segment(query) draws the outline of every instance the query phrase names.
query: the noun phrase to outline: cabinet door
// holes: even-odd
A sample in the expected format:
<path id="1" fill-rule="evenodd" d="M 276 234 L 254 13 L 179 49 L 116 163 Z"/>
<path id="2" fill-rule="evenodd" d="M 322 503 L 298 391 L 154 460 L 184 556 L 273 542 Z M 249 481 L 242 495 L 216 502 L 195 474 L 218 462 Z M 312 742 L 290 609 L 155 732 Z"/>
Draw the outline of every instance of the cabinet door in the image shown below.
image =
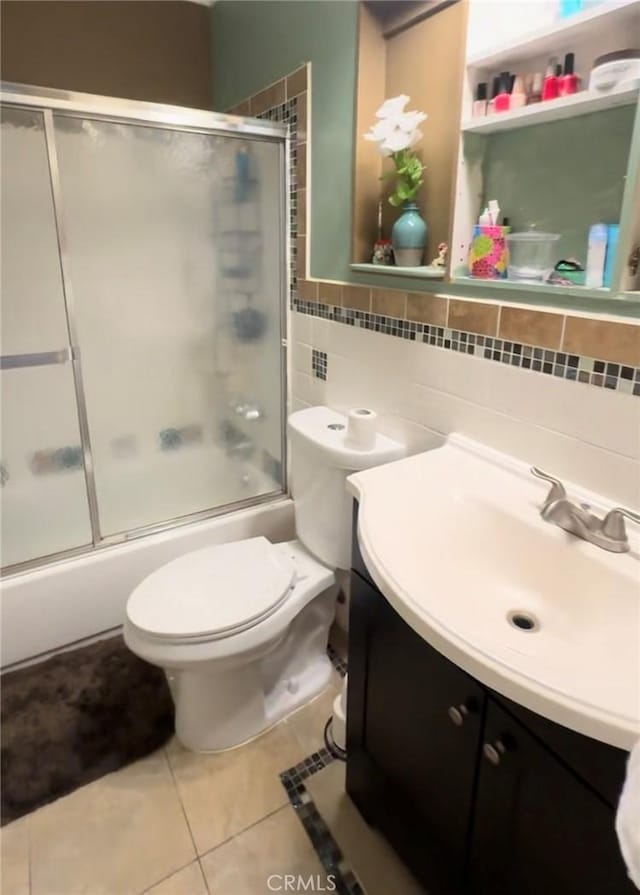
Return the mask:
<path id="1" fill-rule="evenodd" d="M 489 699 L 485 732 L 485 750 L 480 766 L 477 801 L 473 829 L 470 872 L 472 892 L 476 895 L 631 895 L 637 891 L 629 880 L 620 854 L 614 828 L 614 811 L 604 801 L 575 776 L 545 747 L 522 726 Z"/>
<path id="2" fill-rule="evenodd" d="M 347 790 L 368 821 L 377 825 L 432 894 L 460 892 L 464 875 L 475 769 L 479 751 L 484 692 L 475 682 L 426 643 L 399 616 L 380 593 L 355 574 L 352 578 L 349 669 Z"/>

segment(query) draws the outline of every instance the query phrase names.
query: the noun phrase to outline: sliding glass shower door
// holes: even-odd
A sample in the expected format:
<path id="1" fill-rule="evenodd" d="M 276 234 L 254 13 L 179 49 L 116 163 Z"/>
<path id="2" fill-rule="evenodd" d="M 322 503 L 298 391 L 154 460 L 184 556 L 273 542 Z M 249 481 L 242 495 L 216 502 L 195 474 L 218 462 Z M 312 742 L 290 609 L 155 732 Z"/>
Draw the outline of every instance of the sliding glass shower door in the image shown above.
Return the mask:
<path id="1" fill-rule="evenodd" d="M 91 530 L 59 252 L 42 112 L 20 109 L 2 109 L 1 125 L 2 162 L 1 171 L 1 229 L 2 237 L 1 290 L 2 294 L 1 371 L 2 436 L 1 443 L 2 521 L 1 535 L 2 565 L 12 565 L 93 542 Z"/>
<path id="2" fill-rule="evenodd" d="M 277 261 L 283 248 L 278 224 L 281 190 L 279 145 L 255 140 L 250 148 L 237 138 L 55 115 L 55 129 L 69 270 L 73 291 L 102 534 L 108 535 L 158 523 L 273 491 L 273 480 L 257 474 L 249 480 L 233 472 L 218 434 L 230 408 L 219 399 L 236 395 L 262 415 L 253 425 L 257 434 L 267 418 L 281 430 L 280 355 L 280 270 Z M 247 270 L 233 267 L 234 222 L 230 205 L 224 201 L 231 183 L 237 190 L 259 179 L 266 226 L 262 228 L 256 203 L 240 202 L 255 215 L 235 238 L 245 242 Z M 249 301 L 261 320 L 262 331 L 246 343 L 234 337 L 233 318 Z"/>
<path id="3" fill-rule="evenodd" d="M 136 106 L 131 114 L 105 113 L 73 108 L 63 100 L 46 109 L 5 108 L 2 125 L 3 323 L 2 560 L 4 567 L 91 544 L 112 542 L 232 506 L 242 505 L 284 491 L 283 299 L 286 293 L 285 144 L 282 125 L 237 126 L 218 118 L 208 127 L 185 124 L 161 123 L 162 107 Z"/>

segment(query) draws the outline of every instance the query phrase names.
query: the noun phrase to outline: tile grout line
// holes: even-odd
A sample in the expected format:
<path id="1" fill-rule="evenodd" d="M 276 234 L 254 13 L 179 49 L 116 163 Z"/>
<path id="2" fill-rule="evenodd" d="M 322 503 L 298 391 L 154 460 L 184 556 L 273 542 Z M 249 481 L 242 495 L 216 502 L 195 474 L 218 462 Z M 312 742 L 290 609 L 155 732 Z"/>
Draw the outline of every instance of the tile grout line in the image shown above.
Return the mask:
<path id="1" fill-rule="evenodd" d="M 199 861 L 212 853 L 250 830 L 287 807 L 287 803 L 285 802 L 261 817 L 224 839 L 201 854 L 198 854 Z"/>
<path id="2" fill-rule="evenodd" d="M 164 757 L 171 777 L 180 806 L 192 843 L 195 855 L 195 860 L 199 860 L 199 854 L 195 839 L 187 813 L 173 769 L 166 744 L 163 748 Z"/>
<path id="3" fill-rule="evenodd" d="M 139 895 L 146 895 L 150 892 L 157 886 L 189 867 L 193 864 L 197 862 L 197 856 L 196 858 L 177 868 L 161 878 L 156 880 L 149 886 L 137 894 Z"/>

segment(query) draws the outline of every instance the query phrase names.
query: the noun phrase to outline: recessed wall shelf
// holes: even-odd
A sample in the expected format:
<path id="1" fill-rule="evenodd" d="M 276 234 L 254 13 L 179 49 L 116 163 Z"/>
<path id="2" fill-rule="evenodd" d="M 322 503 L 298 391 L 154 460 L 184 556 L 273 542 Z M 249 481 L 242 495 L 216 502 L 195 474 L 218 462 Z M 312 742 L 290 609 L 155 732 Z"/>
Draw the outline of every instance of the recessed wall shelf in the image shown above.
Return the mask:
<path id="1" fill-rule="evenodd" d="M 378 265 L 370 263 L 355 263 L 351 265 L 351 270 L 366 273 L 375 273 L 387 276 L 387 275 L 409 277 L 414 277 L 432 279 L 443 279 L 445 273 L 444 269 L 431 266 L 408 267 L 394 266 Z"/>
<path id="2" fill-rule="evenodd" d="M 567 119 L 619 106 L 635 104 L 640 94 L 640 85 L 635 81 L 631 86 L 619 88 L 602 94 L 586 90 L 573 95 L 531 105 L 508 112 L 500 113 L 469 119 L 462 123 L 462 130 L 466 133 L 475 133 L 488 134 Z"/>
<path id="3" fill-rule="evenodd" d="M 617 293 L 604 288 L 596 289 L 574 285 L 564 286 L 542 283 L 515 283 L 506 279 L 502 280 L 483 279 L 460 275 L 452 278 L 442 291 L 450 295 L 465 298 L 483 298 L 488 300 L 518 302 L 556 308 L 561 307 L 567 310 L 584 311 L 640 319 L 640 292 Z"/>
<path id="4" fill-rule="evenodd" d="M 640 16 L 640 0 L 609 0 L 577 14 L 553 22 L 507 43 L 467 58 L 467 68 L 492 69 L 500 68 L 505 62 L 514 63 L 537 56 L 550 55 L 556 52 L 566 52 L 567 47 L 596 35 L 604 28 L 614 27 L 626 27 L 629 31 L 629 46 L 635 46 L 637 42 L 634 38 L 638 36 Z"/>

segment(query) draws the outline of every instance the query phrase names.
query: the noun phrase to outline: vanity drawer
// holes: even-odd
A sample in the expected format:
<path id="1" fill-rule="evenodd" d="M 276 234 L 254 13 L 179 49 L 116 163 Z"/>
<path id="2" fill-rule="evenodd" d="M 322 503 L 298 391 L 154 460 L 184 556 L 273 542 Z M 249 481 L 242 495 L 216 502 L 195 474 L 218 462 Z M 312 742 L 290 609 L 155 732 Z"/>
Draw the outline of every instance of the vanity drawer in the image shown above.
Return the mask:
<path id="1" fill-rule="evenodd" d="M 539 739 L 550 750 L 576 775 L 588 785 L 606 802 L 613 807 L 617 805 L 622 786 L 624 781 L 628 752 L 614 747 L 578 733 L 555 723 L 515 703 L 496 693 L 492 693 L 493 698 L 510 714 L 528 728 L 529 732 Z"/>

